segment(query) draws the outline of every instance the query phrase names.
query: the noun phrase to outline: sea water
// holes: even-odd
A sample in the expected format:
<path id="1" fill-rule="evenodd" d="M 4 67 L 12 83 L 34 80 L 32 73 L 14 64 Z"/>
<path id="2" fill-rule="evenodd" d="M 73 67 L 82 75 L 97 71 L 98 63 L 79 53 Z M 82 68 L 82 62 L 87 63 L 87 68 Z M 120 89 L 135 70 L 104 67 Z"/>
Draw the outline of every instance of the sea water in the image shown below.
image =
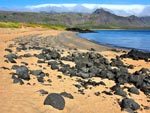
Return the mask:
<path id="1" fill-rule="evenodd" d="M 150 30 L 95 30 L 95 32 L 93 33 L 81 33 L 77 35 L 80 37 L 85 38 L 92 41 L 97 42 L 101 44 L 107 45 L 110 46 L 120 47 L 127 48 L 132 48 L 142 50 L 150 51 Z"/>

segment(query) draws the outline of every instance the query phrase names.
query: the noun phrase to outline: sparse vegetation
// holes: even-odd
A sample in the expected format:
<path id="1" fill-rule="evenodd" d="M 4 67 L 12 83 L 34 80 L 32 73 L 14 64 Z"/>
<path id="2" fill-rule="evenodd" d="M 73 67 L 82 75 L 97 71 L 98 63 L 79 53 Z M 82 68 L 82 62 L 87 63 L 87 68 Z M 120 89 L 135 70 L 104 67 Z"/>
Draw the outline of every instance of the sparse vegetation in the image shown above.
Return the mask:
<path id="1" fill-rule="evenodd" d="M 0 22 L 0 28 L 21 28 L 21 25 L 19 23 L 7 22 Z"/>
<path id="2" fill-rule="evenodd" d="M 43 24 L 31 23 L 27 24 L 29 23 L 24 23 L 10 22 L 0 22 L 0 28 L 16 28 L 29 27 L 38 27 L 47 28 L 61 30 L 63 30 L 67 27 L 63 26 L 58 26 L 47 24 Z"/>
<path id="3" fill-rule="evenodd" d="M 24 26 L 25 27 L 41 27 L 55 29 L 64 29 L 67 27 L 76 27 L 84 29 L 150 29 L 150 17 L 138 17 L 131 20 L 131 17 L 123 17 L 115 15 L 103 10 L 97 10 L 102 13 L 97 13 L 95 12 L 91 14 L 81 13 L 49 13 L 43 12 L 39 13 L 31 12 L 14 12 L 0 11 L 0 27 L 19 28 Z"/>

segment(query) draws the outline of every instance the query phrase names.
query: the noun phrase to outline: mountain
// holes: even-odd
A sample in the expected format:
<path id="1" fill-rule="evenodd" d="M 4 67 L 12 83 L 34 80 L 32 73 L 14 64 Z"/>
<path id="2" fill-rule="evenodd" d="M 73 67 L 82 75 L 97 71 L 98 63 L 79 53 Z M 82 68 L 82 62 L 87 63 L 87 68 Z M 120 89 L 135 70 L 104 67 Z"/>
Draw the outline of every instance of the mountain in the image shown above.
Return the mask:
<path id="1" fill-rule="evenodd" d="M 118 16 L 102 9 L 98 9 L 90 16 L 94 17 L 95 26 L 96 24 L 99 25 L 97 24 L 105 25 L 120 26 L 135 26 L 139 27 L 146 26 L 150 26 L 150 18 L 140 17 L 139 17 L 132 15 L 128 17 L 126 17 Z"/>
<path id="2" fill-rule="evenodd" d="M 105 9 L 98 9 L 91 13 L 75 13 L 71 12 L 65 13 L 55 13 L 54 11 L 50 11 L 50 13 L 44 12 L 37 13 L 33 12 L 15 12 L 1 11 L 0 14 L 0 21 L 6 21 L 4 22 L 10 21 L 15 22 L 32 23 L 49 24 L 65 26 L 70 27 L 75 27 L 94 28 L 133 28 L 138 27 L 136 28 L 143 27 L 150 27 L 150 17 L 138 17 L 133 15 L 126 17 L 116 15 L 108 11 L 105 11 Z M 83 9 L 85 8 L 83 7 L 82 7 Z"/>
<path id="3" fill-rule="evenodd" d="M 25 7 L 26 9 L 27 10 L 35 12 L 41 11 L 52 12 L 50 11 L 57 12 L 72 12 L 87 13 L 91 13 L 95 10 L 100 8 L 107 9 L 107 11 L 110 11 L 115 14 L 121 16 L 128 16 L 132 15 L 141 16 L 148 16 L 150 15 L 148 8 L 149 10 L 150 5 L 139 5 L 135 4 L 131 5 L 119 5 L 111 4 L 113 5 L 103 4 L 39 4 L 41 5 L 27 6 Z"/>
<path id="4" fill-rule="evenodd" d="M 66 12 L 83 13 L 91 13 L 97 9 L 104 8 L 102 9 L 106 9 L 105 10 L 117 15 L 122 16 L 128 16 L 133 15 L 142 17 L 140 16 L 150 16 L 149 9 L 150 5 L 137 5 L 139 4 L 126 5 L 106 4 L 41 4 L 39 5 L 28 6 L 20 7 L 0 7 L 1 10 L 6 11 L 19 11 L 24 12 L 22 11 L 35 12 L 49 12 L 47 13 L 51 12 L 55 12 L 59 13 Z"/>

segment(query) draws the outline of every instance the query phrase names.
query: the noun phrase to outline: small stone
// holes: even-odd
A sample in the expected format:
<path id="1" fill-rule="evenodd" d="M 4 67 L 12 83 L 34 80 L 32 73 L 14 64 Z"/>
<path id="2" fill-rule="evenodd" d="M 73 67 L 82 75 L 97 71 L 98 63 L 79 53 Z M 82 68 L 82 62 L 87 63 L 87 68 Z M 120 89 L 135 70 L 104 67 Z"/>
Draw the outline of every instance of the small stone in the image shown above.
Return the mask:
<path id="1" fill-rule="evenodd" d="M 58 79 L 62 79 L 62 76 L 60 75 L 57 76 Z"/>
<path id="2" fill-rule="evenodd" d="M 101 92 L 107 95 L 114 95 L 112 93 L 107 91 L 105 91 Z"/>
<path id="3" fill-rule="evenodd" d="M 95 92 L 94 94 L 97 96 L 101 95 L 100 94 L 100 92 Z"/>
<path id="4" fill-rule="evenodd" d="M 38 82 L 44 83 L 44 81 L 43 77 L 37 77 Z"/>
<path id="5" fill-rule="evenodd" d="M 38 91 L 40 92 L 40 94 L 44 95 L 48 94 L 48 91 L 46 91 L 42 89 Z"/>
<path id="6" fill-rule="evenodd" d="M 7 51 L 11 53 L 12 53 L 12 50 L 7 48 L 4 50 Z"/>
<path id="7" fill-rule="evenodd" d="M 66 97 L 70 99 L 74 99 L 74 98 L 71 94 L 66 92 L 62 92 L 61 94 L 60 92 L 60 95 Z"/>
<path id="8" fill-rule="evenodd" d="M 27 65 L 29 64 L 25 62 L 21 62 L 21 64 Z"/>
<path id="9" fill-rule="evenodd" d="M 30 73 L 33 75 L 40 75 L 42 72 L 43 74 L 42 70 L 30 70 Z"/>
<path id="10" fill-rule="evenodd" d="M 24 53 L 24 57 L 29 57 L 33 56 L 29 53 L 25 54 Z"/>
<path id="11" fill-rule="evenodd" d="M 23 85 L 24 83 L 22 79 L 18 78 L 14 75 L 12 75 L 13 83 L 15 84 L 20 83 L 18 84 Z"/>
<path id="12" fill-rule="evenodd" d="M 50 79 L 48 79 L 47 82 L 51 83 L 53 81 Z"/>

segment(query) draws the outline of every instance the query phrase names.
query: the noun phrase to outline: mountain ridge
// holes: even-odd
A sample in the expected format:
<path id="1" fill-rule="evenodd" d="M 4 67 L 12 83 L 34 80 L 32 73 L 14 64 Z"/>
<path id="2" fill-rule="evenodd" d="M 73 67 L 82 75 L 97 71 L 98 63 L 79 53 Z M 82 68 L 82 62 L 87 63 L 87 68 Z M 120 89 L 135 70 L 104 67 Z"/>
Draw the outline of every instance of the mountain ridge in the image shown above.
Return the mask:
<path id="1" fill-rule="evenodd" d="M 32 9 L 32 11 L 43 11 L 44 8 L 44 11 L 48 12 L 49 10 L 50 12 L 52 8 L 54 12 L 76 12 L 80 13 L 78 12 L 87 13 L 91 13 L 97 9 L 104 8 L 102 9 L 107 9 L 107 11 L 110 11 L 111 9 L 111 13 L 113 13 L 120 16 L 128 16 L 132 15 L 141 16 L 150 16 L 149 9 L 150 9 L 150 5 L 141 5 L 137 4 L 127 5 L 110 4 L 40 4 L 42 5 L 28 6 L 24 7 L 27 9 Z M 56 11 L 55 9 L 56 7 Z"/>
<path id="2" fill-rule="evenodd" d="M 0 14 L 0 21 L 5 22 L 10 22 L 8 21 L 14 22 L 33 23 L 45 24 L 60 25 L 70 27 L 83 27 L 88 28 L 113 27 L 120 28 L 131 27 L 150 27 L 150 17 L 138 17 L 133 15 L 126 17 L 120 16 L 113 14 L 108 11 L 105 11 L 103 8 L 95 10 L 92 14 L 86 13 L 74 13 L 70 12 L 66 13 L 57 13 L 53 12 L 49 13 L 45 12 L 38 13 L 30 12 L 15 12 L 1 11 Z"/>

